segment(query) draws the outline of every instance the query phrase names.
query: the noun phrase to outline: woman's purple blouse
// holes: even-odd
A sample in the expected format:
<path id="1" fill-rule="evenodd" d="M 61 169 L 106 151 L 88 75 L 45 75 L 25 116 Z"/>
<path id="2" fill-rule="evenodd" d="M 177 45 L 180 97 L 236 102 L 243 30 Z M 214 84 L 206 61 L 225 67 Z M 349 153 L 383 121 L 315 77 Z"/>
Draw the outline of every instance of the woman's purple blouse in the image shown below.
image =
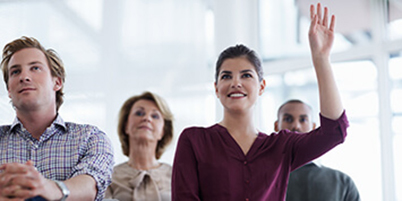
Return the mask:
<path id="1" fill-rule="evenodd" d="M 331 120 L 320 115 L 321 127 L 305 134 L 297 133 L 285 130 L 269 135 L 260 132 L 246 155 L 224 127 L 217 124 L 207 128 L 193 127 L 185 129 L 180 136 L 176 151 L 173 167 L 172 182 L 172 200 L 230 200 L 255 201 L 266 200 L 279 201 L 284 200 L 288 181 L 289 172 L 318 157 L 344 141 L 348 122 L 344 111 L 340 118 L 336 120 Z"/>

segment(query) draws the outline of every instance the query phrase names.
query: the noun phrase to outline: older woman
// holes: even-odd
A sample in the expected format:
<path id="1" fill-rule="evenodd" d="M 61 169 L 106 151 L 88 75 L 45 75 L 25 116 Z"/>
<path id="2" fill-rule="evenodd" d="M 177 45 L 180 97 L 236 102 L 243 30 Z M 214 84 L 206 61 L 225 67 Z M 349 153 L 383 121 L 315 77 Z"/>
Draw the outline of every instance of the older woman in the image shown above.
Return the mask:
<path id="1" fill-rule="evenodd" d="M 164 100 L 160 97 L 150 92 L 145 92 L 143 94 L 129 98 L 123 105 L 119 114 L 118 133 L 122 146 L 123 154 L 129 157 L 128 161 L 115 166 L 112 178 L 112 182 L 106 192 L 106 198 L 114 198 L 122 201 L 131 200 L 137 200 L 162 201 L 171 199 L 171 175 L 172 169 L 170 165 L 158 161 L 167 146 L 171 141 L 173 137 L 173 116 Z"/>

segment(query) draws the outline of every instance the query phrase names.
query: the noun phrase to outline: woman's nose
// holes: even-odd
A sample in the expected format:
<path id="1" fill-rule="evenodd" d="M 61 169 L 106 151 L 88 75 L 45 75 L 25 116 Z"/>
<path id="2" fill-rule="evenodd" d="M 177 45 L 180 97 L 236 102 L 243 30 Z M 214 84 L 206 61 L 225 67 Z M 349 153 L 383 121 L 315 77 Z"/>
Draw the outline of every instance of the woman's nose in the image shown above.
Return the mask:
<path id="1" fill-rule="evenodd" d="M 150 122 L 152 120 L 151 115 L 146 114 L 144 115 L 142 120 L 145 121 Z"/>
<path id="2" fill-rule="evenodd" d="M 239 79 L 237 78 L 233 78 L 232 81 L 232 86 L 230 87 L 235 88 L 240 88 L 241 87 L 241 83 Z"/>

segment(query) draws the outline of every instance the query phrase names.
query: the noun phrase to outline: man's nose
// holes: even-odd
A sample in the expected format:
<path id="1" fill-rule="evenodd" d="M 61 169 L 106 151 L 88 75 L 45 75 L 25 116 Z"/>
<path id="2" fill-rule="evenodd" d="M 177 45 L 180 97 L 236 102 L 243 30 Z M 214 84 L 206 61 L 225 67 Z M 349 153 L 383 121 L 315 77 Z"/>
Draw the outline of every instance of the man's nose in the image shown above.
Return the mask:
<path id="1" fill-rule="evenodd" d="M 301 126 L 299 122 L 295 121 L 292 125 L 292 131 L 296 131 L 300 132 L 300 128 Z"/>
<path id="2" fill-rule="evenodd" d="M 23 71 L 21 71 L 20 76 L 20 82 L 27 82 L 31 81 L 31 79 L 29 73 L 27 73 Z"/>

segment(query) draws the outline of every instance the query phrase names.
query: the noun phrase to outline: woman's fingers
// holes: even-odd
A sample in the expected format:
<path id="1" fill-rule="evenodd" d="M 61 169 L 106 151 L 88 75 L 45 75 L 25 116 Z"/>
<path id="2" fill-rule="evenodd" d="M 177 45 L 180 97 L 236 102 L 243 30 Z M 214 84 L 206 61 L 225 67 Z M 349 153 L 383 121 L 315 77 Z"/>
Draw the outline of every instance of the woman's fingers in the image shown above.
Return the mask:
<path id="1" fill-rule="evenodd" d="M 312 22 L 312 24 L 314 24 L 316 23 L 328 28 L 332 31 L 334 31 L 335 21 L 335 17 L 336 16 L 332 15 L 329 23 L 329 12 L 327 7 L 324 7 L 324 14 L 322 14 L 322 7 L 320 3 L 317 4 L 317 9 L 314 8 L 316 7 L 312 4 L 310 7 L 310 18 Z"/>
<path id="2" fill-rule="evenodd" d="M 315 13 L 315 9 L 313 3 L 310 7 L 310 17 L 311 21 L 313 21 Z"/>
<path id="3" fill-rule="evenodd" d="M 322 12 L 321 5 L 319 2 L 317 5 L 317 9 L 318 23 L 321 24 L 322 22 Z"/>
<path id="4" fill-rule="evenodd" d="M 335 16 L 333 15 L 332 14 L 331 21 L 329 29 L 330 30 L 333 32 L 334 32 L 335 24 Z"/>
<path id="5" fill-rule="evenodd" d="M 324 7 L 324 17 L 322 23 L 323 26 L 327 27 L 328 25 L 328 8 L 326 7 Z"/>

